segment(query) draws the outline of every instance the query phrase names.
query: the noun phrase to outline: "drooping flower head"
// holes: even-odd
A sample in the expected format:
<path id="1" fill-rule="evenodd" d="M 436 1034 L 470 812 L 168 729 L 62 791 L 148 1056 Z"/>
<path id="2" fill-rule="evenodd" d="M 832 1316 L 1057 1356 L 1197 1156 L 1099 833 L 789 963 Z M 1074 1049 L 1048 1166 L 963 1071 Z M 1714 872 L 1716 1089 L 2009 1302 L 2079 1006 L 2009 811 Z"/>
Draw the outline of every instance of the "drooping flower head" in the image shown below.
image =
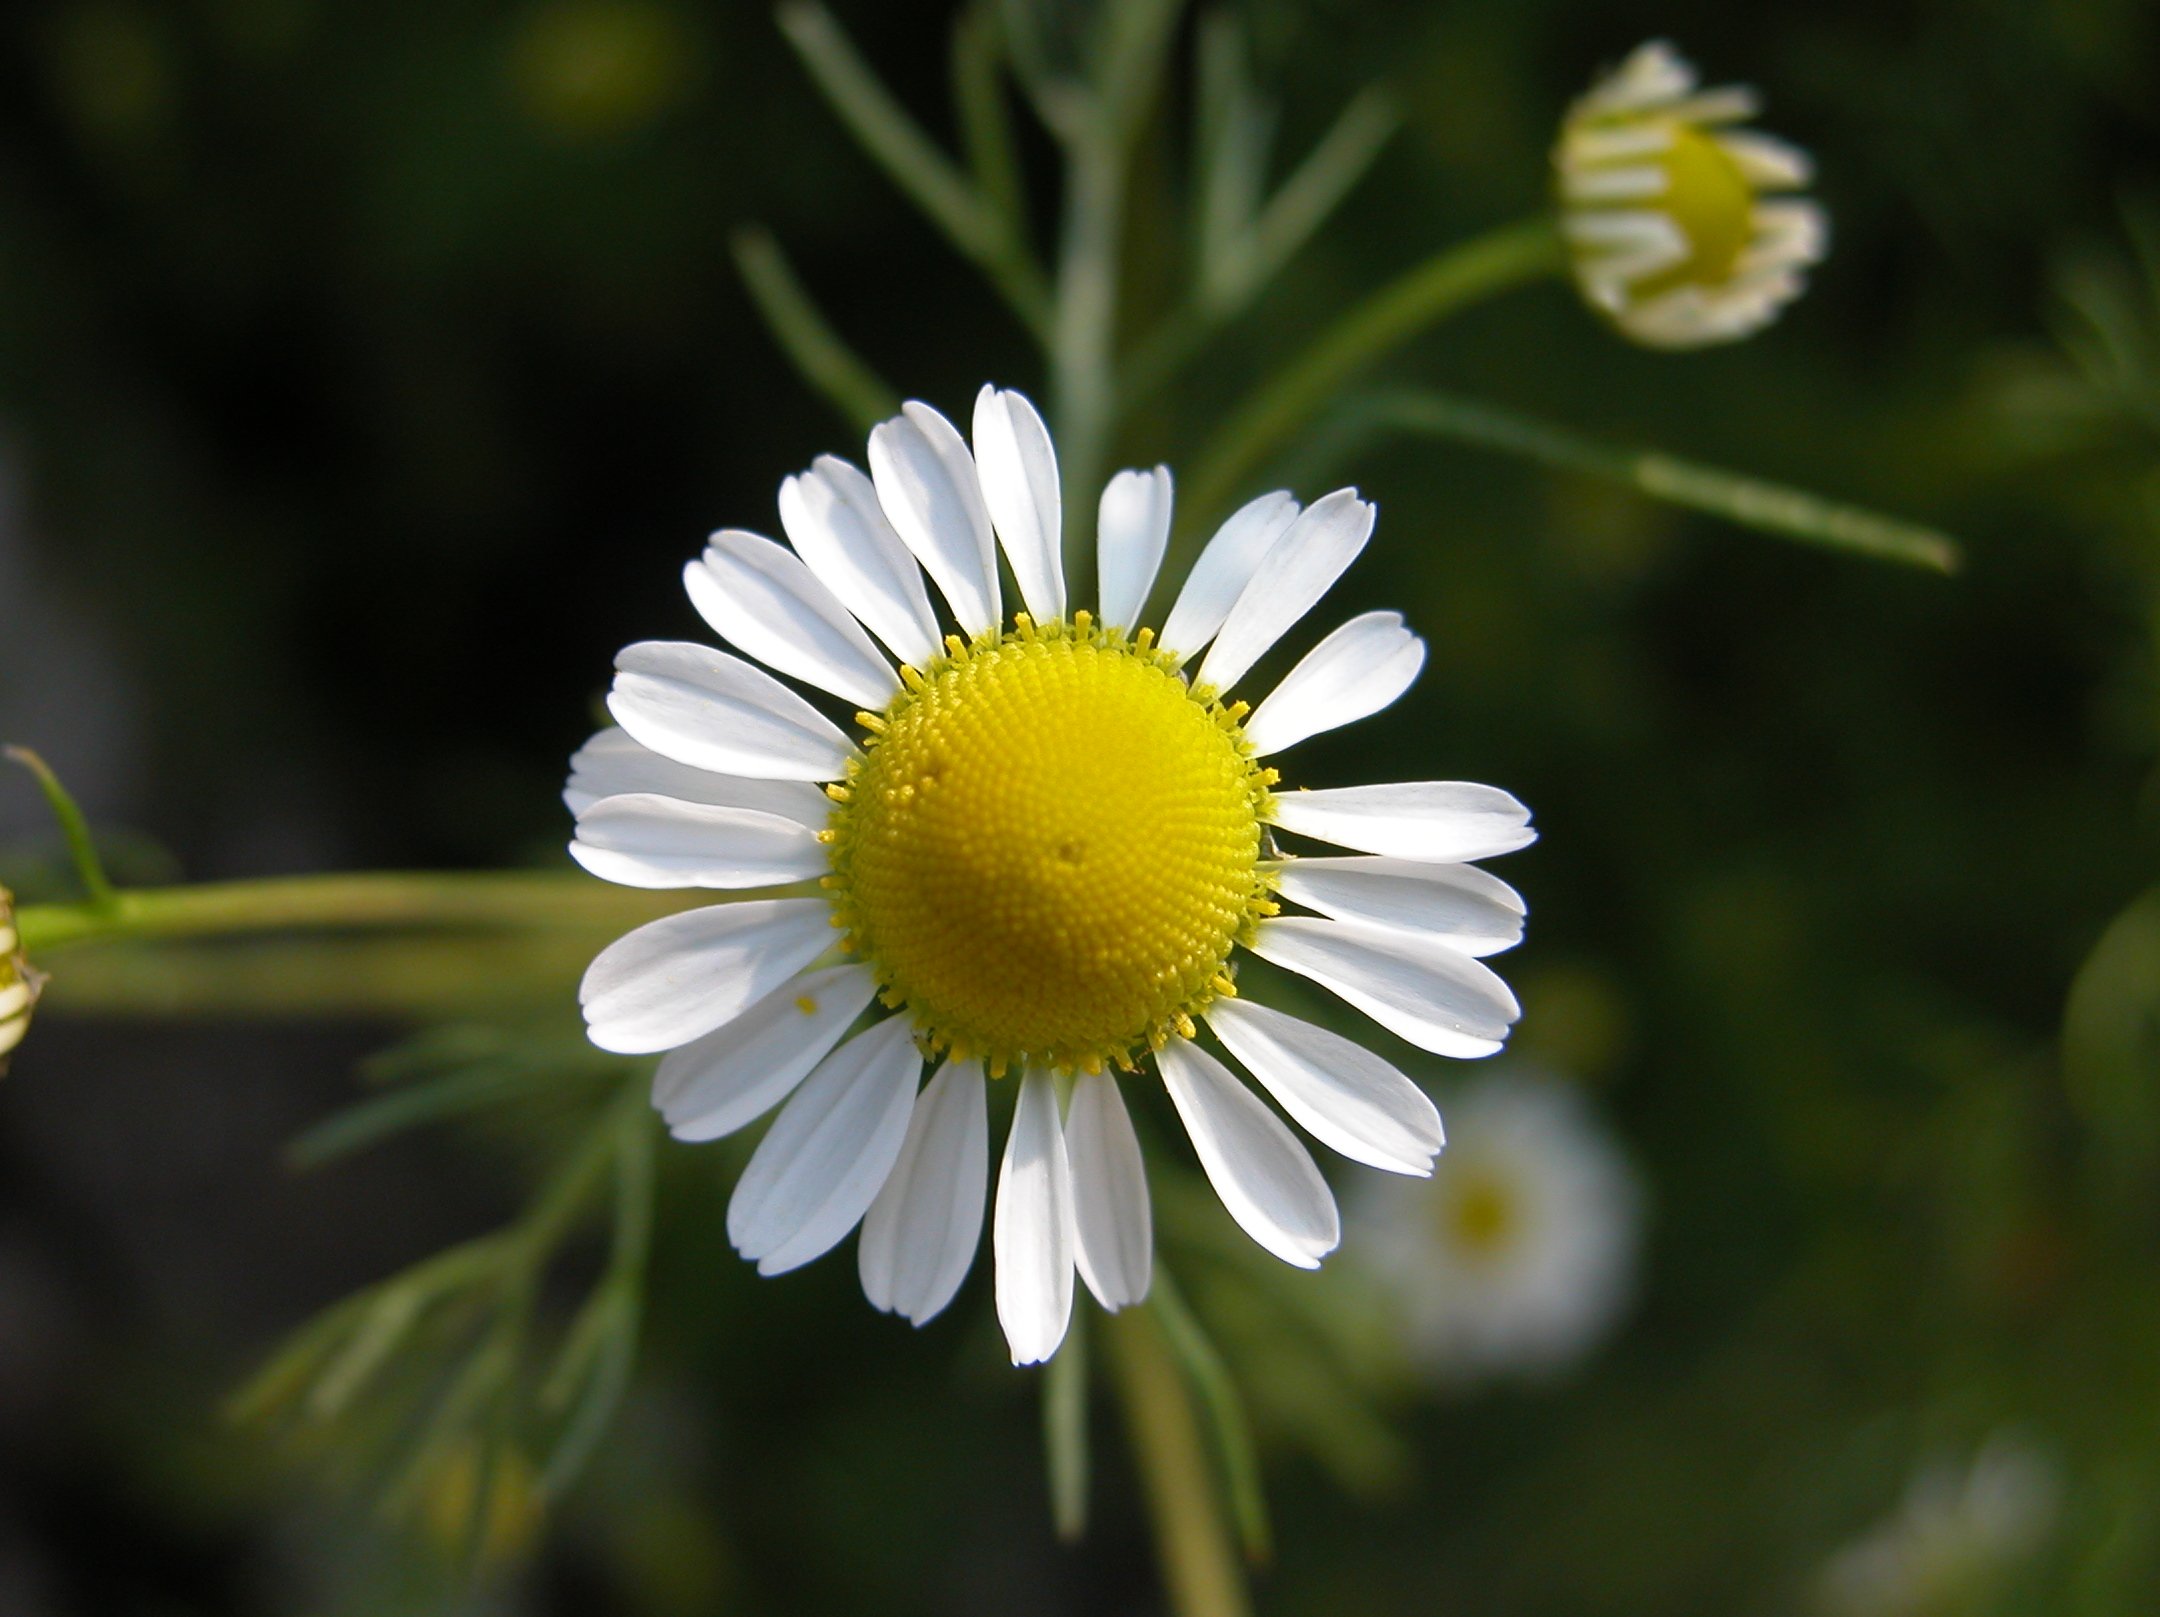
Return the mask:
<path id="1" fill-rule="evenodd" d="M 1629 1295 L 1641 1220 L 1640 1194 L 1631 1168 L 1573 1088 L 1555 1079 L 1496 1072 L 1464 1088 L 1452 1101 L 1450 1147 L 1428 1182 L 1372 1184 L 1359 1205 L 1372 1237 L 1361 1257 L 1388 1284 L 1402 1310 L 1412 1353 L 1437 1380 L 1459 1383 L 1492 1376 L 1553 1374 L 1581 1357 L 1609 1328 Z"/>
<path id="2" fill-rule="evenodd" d="M 1555 153 L 1562 228 L 1571 250 L 1574 276 L 1586 300 L 1633 340 L 1655 347 L 1688 348 L 1741 339 L 1766 326 L 1804 287 L 1804 271 L 1827 250 L 1827 218 L 1816 203 L 1788 194 L 1808 184 L 1811 166 L 1805 152 L 1771 136 L 1734 127 L 1758 111 L 1755 93 L 1741 86 L 1699 91 L 1694 70 L 1666 43 L 1642 45 L 1569 110 Z"/>
<path id="3" fill-rule="evenodd" d="M 997 1305 L 1016 1363 L 1047 1359 L 1064 1337 L 1076 1270 L 1107 1309 L 1144 1298 L 1151 1278 L 1150 1197 L 1123 1086 L 1159 1078 L 1229 1212 L 1269 1252 L 1310 1268 L 1338 1242 L 1338 1213 L 1326 1181 L 1283 1121 L 1202 1042 L 1202 1025 L 1309 1133 L 1354 1159 L 1401 1173 L 1428 1173 L 1443 1136 L 1434 1105 L 1404 1074 L 1350 1040 L 1239 996 L 1237 955 L 1246 950 L 1318 982 L 1417 1046 L 1463 1058 L 1497 1051 L 1519 1010 L 1482 958 L 1519 941 L 1524 906 L 1508 887 L 1467 863 L 1530 842 L 1527 811 L 1498 789 L 1448 781 L 1289 791 L 1272 760 L 1309 736 L 1377 712 L 1408 689 L 1425 651 L 1395 612 L 1365 613 L 1323 638 L 1255 708 L 1230 693 L 1347 569 L 1372 532 L 1374 508 L 1345 489 L 1305 507 L 1280 492 L 1245 505 L 1215 534 L 1157 629 L 1146 614 L 1172 521 L 1168 470 L 1120 472 L 1101 493 L 1096 608 L 1069 603 L 1061 562 L 1062 498 L 1051 438 L 1026 398 L 984 387 L 968 444 L 942 414 L 915 402 L 871 433 L 868 474 L 832 456 L 782 484 L 778 512 L 789 543 L 723 529 L 684 574 L 693 606 L 743 657 L 688 642 L 641 642 L 622 651 L 608 705 L 617 722 L 578 752 L 566 796 L 579 821 L 572 852 L 592 873 L 633 886 L 795 890 L 687 911 L 637 929 L 597 957 L 580 991 L 592 1039 L 611 1051 L 663 1052 L 654 1099 L 679 1139 L 713 1140 L 780 1106 L 732 1196 L 729 1238 L 767 1274 L 810 1262 L 862 1223 L 858 1267 L 872 1303 L 921 1323 L 948 1304 L 973 1261 L 988 1180 L 988 1089 L 1009 1078 L 1018 1090 L 996 1191 Z M 1292 857 L 1276 843 L 1283 833 L 1361 850 L 1358 857 Z M 775 672 L 855 709 L 852 736 Z M 1000 548 L 1025 608 L 1005 616 Z M 940 623 L 925 573 L 951 615 Z"/>

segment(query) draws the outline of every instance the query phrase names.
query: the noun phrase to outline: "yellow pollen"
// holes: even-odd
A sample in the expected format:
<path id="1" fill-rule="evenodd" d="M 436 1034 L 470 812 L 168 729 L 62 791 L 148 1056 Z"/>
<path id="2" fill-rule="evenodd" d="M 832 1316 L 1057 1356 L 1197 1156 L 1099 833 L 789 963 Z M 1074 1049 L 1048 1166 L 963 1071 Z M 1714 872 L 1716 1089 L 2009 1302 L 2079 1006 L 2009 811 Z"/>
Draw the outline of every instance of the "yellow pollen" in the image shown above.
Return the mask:
<path id="1" fill-rule="evenodd" d="M 812 996 L 800 996 L 794 1002 L 797 1009 L 806 1017 L 814 1015 L 818 1008 L 818 1001 Z"/>
<path id="2" fill-rule="evenodd" d="M 1002 638 L 949 646 L 879 717 L 832 821 L 835 914 L 855 951 L 877 971 L 886 1003 L 905 1007 L 930 1046 L 981 1058 L 993 1074 L 1032 1060 L 1070 1071 L 1130 1070 L 1132 1055 L 1194 1028 L 1193 1017 L 1230 988 L 1229 954 L 1263 914 L 1273 877 L 1262 863 L 1262 814 L 1269 794 L 1232 714 L 1186 685 L 1167 656 L 1076 615 L 1072 624 L 1020 621 Z"/>

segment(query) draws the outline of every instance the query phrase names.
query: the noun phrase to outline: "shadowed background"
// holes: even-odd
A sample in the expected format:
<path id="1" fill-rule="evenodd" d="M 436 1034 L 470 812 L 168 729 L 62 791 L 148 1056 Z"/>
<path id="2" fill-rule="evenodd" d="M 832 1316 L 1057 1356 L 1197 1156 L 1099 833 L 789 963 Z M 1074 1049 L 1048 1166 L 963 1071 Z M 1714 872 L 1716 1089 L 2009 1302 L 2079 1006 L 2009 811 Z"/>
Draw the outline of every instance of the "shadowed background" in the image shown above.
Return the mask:
<path id="1" fill-rule="evenodd" d="M 2154 177 L 2155 17 L 2114 0 L 1746 7 L 1317 3 L 1242 8 L 1294 152 L 1364 83 L 1389 84 L 1406 123 L 1369 178 L 1237 335 L 1129 427 L 1119 464 L 1172 461 L 1348 300 L 1443 244 L 1536 207 L 1556 118 L 1595 70 L 1651 35 L 1767 95 L 1766 125 L 1814 152 L 1835 241 L 1807 299 L 1758 341 L 1680 358 L 1625 347 L 1554 284 L 1518 293 L 1396 356 L 1386 372 L 1882 506 L 1957 532 L 1970 565 L 1951 582 L 1809 551 L 1467 449 L 1380 444 L 1338 470 L 1380 503 L 1379 537 L 1329 608 L 1398 607 L 1432 646 L 1425 676 L 1396 710 L 1299 753 L 1314 784 L 1432 775 L 1499 782 L 1534 806 L 1545 839 L 1502 871 L 1533 903 L 1531 942 L 1501 963 L 1524 997 L 1523 1053 L 1582 1082 L 1637 1164 L 1651 1209 L 1638 1296 L 1610 1342 L 1559 1381 L 1456 1397 L 1389 1390 L 1383 1442 L 1319 1444 L 1261 1413 L 1279 1552 L 1258 1593 L 1268 1613 L 1810 1611 L 1824 1559 L 1897 1506 L 1914 1465 L 2015 1430 L 2056 1467 L 2063 1502 L 2044 1547 L 1957 1611 L 2131 1612 L 2160 1584 L 2154 1531 L 2151 1068 L 2132 1062 L 2101 1105 L 2065 1085 L 2056 1046 L 2072 975 L 2150 877 L 2149 444 L 2126 430 L 2045 459 L 2027 399 L 2068 277 L 2115 253 Z M 697 633 L 677 569 L 716 525 L 771 529 L 778 479 L 857 436 L 794 379 L 738 283 L 728 242 L 745 222 L 771 226 L 835 321 L 898 387 L 956 413 L 983 379 L 1039 387 L 1022 333 L 837 129 L 759 5 L 573 0 L 530 5 L 103 0 L 14 5 L 0 26 L 0 734 L 38 747 L 81 795 L 128 878 L 561 862 L 560 775 L 622 642 Z M 504 1216 L 522 1183 L 515 1139 L 435 1134 L 312 1176 L 282 1166 L 283 1142 L 354 1093 L 353 1066 L 395 1030 L 70 1019 L 64 975 L 0 1093 L 0 1613 L 440 1611 L 439 1568 L 217 1410 L 238 1377 L 312 1309 Z M 763 1283 L 724 1248 L 722 1158 L 670 1147 L 649 1345 L 624 1418 L 530 1571 L 486 1599 L 509 1611 L 1154 1611 L 1149 1542 L 1104 1411 L 1091 1538 L 1062 1550 L 1047 1526 L 1034 1378 L 1006 1369 L 981 1269 L 950 1314 L 919 1334 L 866 1311 L 846 1256 Z M 841 6 L 858 42 L 925 122 L 946 132 L 944 7 Z M 1148 305 L 1173 273 L 1177 96 L 1137 188 L 1130 298 Z M 0 788 L 0 875 L 28 899 L 67 891 L 28 781 Z M 2111 1006 L 2140 1016 L 2141 956 Z M 1049 149 L 1027 151 L 1048 226 Z"/>

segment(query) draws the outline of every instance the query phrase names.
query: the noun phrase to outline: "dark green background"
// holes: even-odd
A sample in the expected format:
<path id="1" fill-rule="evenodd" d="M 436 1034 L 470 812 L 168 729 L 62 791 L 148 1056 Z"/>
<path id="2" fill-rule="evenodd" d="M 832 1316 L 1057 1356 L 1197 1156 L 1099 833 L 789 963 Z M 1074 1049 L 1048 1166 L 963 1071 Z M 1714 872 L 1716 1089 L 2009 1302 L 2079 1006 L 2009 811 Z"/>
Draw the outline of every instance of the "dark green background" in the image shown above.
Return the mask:
<path id="1" fill-rule="evenodd" d="M 1760 340 L 1688 357 L 1628 349 L 1553 285 L 1518 294 L 1403 352 L 1386 371 L 1878 505 L 1958 532 L 1971 563 L 1953 582 L 1810 551 L 1473 452 L 1416 444 L 1367 451 L 1347 471 L 1382 507 L 1378 541 L 1330 605 L 1400 607 L 1433 648 L 1418 690 L 1385 718 L 1300 753 L 1307 780 L 1452 776 L 1503 783 L 1535 807 L 1545 839 L 1504 870 L 1532 901 L 1531 942 L 1502 964 L 1526 1000 L 1523 1045 L 1590 1085 L 1652 1189 L 1641 1297 L 1613 1343 L 1558 1387 L 1387 1406 L 1415 1458 L 1359 1490 L 1266 1429 L 1280 1553 L 1258 1591 L 1266 1613 L 1658 1614 L 1804 1611 L 1820 1559 L 1894 1506 L 1914 1465 L 2016 1428 L 2056 1461 L 2064 1507 L 2043 1556 L 1973 1611 L 2147 1611 L 2160 1587 L 2160 1329 L 2149 1063 L 2080 1106 L 2055 1054 L 2068 984 L 2104 928 L 2150 879 L 2149 444 L 2129 428 L 2048 456 L 2011 383 L 2043 365 L 2061 274 L 2125 242 L 2124 212 L 2154 188 L 2160 18 L 2129 0 L 1666 7 L 1476 0 L 1246 7 L 1294 152 L 1366 81 L 1395 88 L 1407 126 L 1324 237 L 1184 386 L 1134 424 L 1125 457 L 1175 462 L 1322 320 L 1438 245 L 1537 208 L 1556 116 L 1598 67 L 1655 34 L 1769 97 L 1767 125 L 1815 153 L 1835 244 L 1808 297 Z M 0 21 L 0 429 L 17 505 L 0 560 L 0 721 L 77 781 L 138 872 L 208 878 L 305 869 L 558 861 L 560 773 L 621 642 L 694 632 L 676 570 L 712 526 L 770 527 L 778 478 L 854 436 L 793 379 L 733 276 L 730 231 L 769 224 L 840 325 L 895 385 L 957 413 L 982 379 L 1041 386 L 1022 333 L 836 128 L 759 6 L 559 0 L 540 5 L 199 1 L 12 5 Z M 385 1031 L 99 1026 L 65 1019 L 60 993 L 0 1094 L 0 1611 L 90 1614 L 442 1610 L 358 1512 L 215 1420 L 219 1395 L 309 1309 L 501 1216 L 518 1187 L 497 1153 L 436 1139 L 301 1182 L 277 1167 L 278 1142 L 349 1094 L 351 1062 Z M 981 1276 L 920 1336 L 867 1311 L 846 1257 L 764 1284 L 724 1250 L 715 1164 L 675 1149 L 647 1375 L 603 1461 L 506 1607 L 537 1612 L 1139 1612 L 1159 1609 L 1142 1515 L 1106 1417 L 1091 1539 L 1062 1551 L 1046 1528 L 1032 1379 L 1004 1367 Z M 849 4 L 840 14 L 911 107 L 946 133 L 943 7 Z M 1130 293 L 1147 307 L 1173 274 L 1182 109 L 1151 133 Z M 0 810 L 29 867 L 40 821 L 22 784 Z"/>

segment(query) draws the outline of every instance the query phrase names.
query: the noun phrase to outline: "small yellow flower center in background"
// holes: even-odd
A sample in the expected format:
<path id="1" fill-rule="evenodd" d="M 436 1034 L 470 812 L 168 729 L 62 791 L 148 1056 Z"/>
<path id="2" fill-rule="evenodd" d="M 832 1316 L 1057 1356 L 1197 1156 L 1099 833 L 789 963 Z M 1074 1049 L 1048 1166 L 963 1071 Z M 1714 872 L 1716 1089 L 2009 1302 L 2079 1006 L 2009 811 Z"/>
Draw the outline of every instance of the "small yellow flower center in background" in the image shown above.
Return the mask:
<path id="1" fill-rule="evenodd" d="M 1444 1217 L 1450 1244 L 1471 1258 L 1487 1262 L 1496 1256 L 1512 1241 L 1520 1220 L 1510 1186 L 1491 1173 L 1459 1169 L 1459 1178 L 1445 1204 Z"/>
<path id="2" fill-rule="evenodd" d="M 905 671 L 906 688 L 882 716 L 865 715 L 867 756 L 834 796 L 832 893 L 850 947 L 877 970 L 888 1003 L 906 1009 L 931 1045 L 1003 1070 L 1031 1058 L 1062 1069 L 1102 1070 L 1183 1030 L 1216 995 L 1233 991 L 1226 970 L 1230 950 L 1271 907 L 1262 857 L 1261 815 L 1274 774 L 1252 763 L 1238 727 L 1243 705 L 1225 709 L 1189 688 L 1143 630 L 1135 641 L 1093 627 L 1083 612 L 1071 624 L 1019 625 L 996 641 L 958 642 L 925 672 Z"/>
<path id="3" fill-rule="evenodd" d="M 1754 190 L 1737 162 L 1716 141 L 1689 124 L 1674 125 L 1671 145 L 1655 162 L 1665 175 L 1666 189 L 1659 202 L 1687 240 L 1690 257 L 1661 274 L 1641 282 L 1634 295 L 1645 300 L 1684 285 L 1717 286 L 1729 281 L 1739 258 L 1753 237 Z"/>

